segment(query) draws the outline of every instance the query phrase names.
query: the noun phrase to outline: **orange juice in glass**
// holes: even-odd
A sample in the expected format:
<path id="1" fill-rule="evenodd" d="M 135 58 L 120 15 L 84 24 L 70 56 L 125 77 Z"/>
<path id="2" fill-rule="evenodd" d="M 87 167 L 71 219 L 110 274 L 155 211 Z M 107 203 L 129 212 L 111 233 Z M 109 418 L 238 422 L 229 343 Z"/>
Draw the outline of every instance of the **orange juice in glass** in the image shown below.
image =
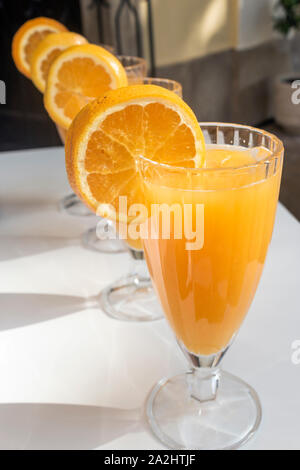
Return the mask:
<path id="1" fill-rule="evenodd" d="M 250 127 L 221 124 L 200 124 L 206 140 L 206 165 L 202 169 L 181 168 L 155 163 L 140 156 L 138 163 L 149 214 L 152 208 L 163 204 L 170 209 L 170 230 L 163 233 L 163 218 L 167 213 L 160 212 L 155 224 L 149 219 L 147 235 L 144 240 L 144 251 L 153 283 L 168 321 L 182 350 L 189 361 L 191 368 L 189 372 L 168 380 L 161 381 L 153 390 L 147 404 L 147 416 L 153 431 L 162 442 L 172 448 L 220 449 L 236 447 L 245 442 L 257 429 L 261 416 L 259 400 L 252 388 L 240 380 L 220 370 L 219 364 L 240 327 L 253 299 L 261 275 L 272 233 L 280 184 L 283 155 L 282 143 L 270 134 Z"/>

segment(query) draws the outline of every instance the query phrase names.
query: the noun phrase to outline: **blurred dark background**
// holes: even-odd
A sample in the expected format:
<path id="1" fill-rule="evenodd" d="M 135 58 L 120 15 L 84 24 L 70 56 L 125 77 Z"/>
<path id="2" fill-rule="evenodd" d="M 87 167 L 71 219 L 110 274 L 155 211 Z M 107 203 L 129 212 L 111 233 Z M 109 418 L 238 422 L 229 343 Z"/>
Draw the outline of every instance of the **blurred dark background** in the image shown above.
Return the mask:
<path id="1" fill-rule="evenodd" d="M 39 16 L 45 16 L 53 18 L 63 23 L 72 31 L 82 32 L 79 0 L 67 0 L 63 1 L 57 0 L 46 1 L 40 0 L 20 0 L 16 1 L 6 0 L 0 0 L 0 23 L 1 37 L 0 46 L 1 64 L 0 79 L 6 83 L 6 105 L 0 105 L 0 151 L 59 145 L 60 141 L 57 135 L 56 128 L 49 118 L 43 107 L 42 94 L 32 85 L 31 81 L 18 72 L 11 58 L 11 46 L 13 35 L 22 24 L 29 19 Z"/>

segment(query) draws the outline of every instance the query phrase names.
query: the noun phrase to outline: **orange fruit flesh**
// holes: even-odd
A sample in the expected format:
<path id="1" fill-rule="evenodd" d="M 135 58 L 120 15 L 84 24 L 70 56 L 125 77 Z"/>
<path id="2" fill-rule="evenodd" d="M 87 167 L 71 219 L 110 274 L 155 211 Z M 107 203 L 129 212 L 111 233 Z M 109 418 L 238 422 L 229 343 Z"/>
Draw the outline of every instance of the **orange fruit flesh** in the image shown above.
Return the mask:
<path id="1" fill-rule="evenodd" d="M 194 138 L 190 129 L 185 125 L 180 123 L 180 118 L 176 112 L 159 103 L 151 103 L 144 106 L 138 105 L 129 105 L 124 109 L 107 117 L 102 124 L 100 129 L 93 132 L 89 140 L 86 152 L 85 169 L 88 174 L 87 180 L 93 197 L 97 200 L 105 199 L 103 203 L 117 204 L 117 200 L 122 194 L 127 196 L 128 208 L 131 204 L 141 202 L 143 198 L 140 192 L 139 181 L 133 156 L 139 154 L 146 155 L 149 159 L 182 166 L 194 166 L 194 162 L 190 159 L 191 149 L 194 144 Z M 150 137 L 156 136 L 155 141 Z"/>
<path id="2" fill-rule="evenodd" d="M 97 97 L 109 89 L 111 82 L 111 78 L 108 73 L 104 70 L 102 66 L 98 65 L 91 59 L 86 57 L 87 58 L 75 58 L 70 61 L 63 64 L 58 74 L 59 83 L 56 84 L 57 92 L 55 99 L 55 101 L 58 107 L 64 107 L 68 104 L 65 110 L 66 116 L 73 118 L 83 106 L 89 102 L 89 98 L 95 98 Z"/>
<path id="3" fill-rule="evenodd" d="M 48 74 L 52 63 L 58 56 L 61 53 L 65 50 L 76 45 L 86 44 L 87 40 L 82 36 L 76 33 L 66 31 L 58 33 L 49 34 L 38 44 L 33 52 L 31 60 L 31 78 L 36 87 L 42 92 L 44 93 Z"/>
<path id="4" fill-rule="evenodd" d="M 41 72 L 43 80 L 45 80 L 46 81 L 50 67 L 52 63 L 59 54 L 61 53 L 62 49 L 60 48 L 55 48 L 57 49 L 53 49 L 46 57 L 43 61 L 41 67 Z"/>
<path id="5" fill-rule="evenodd" d="M 118 59 L 102 47 L 91 44 L 81 44 L 69 48 L 60 54 L 52 64 L 49 71 L 44 98 L 44 104 L 51 118 L 58 124 L 67 129 L 74 118 L 83 107 L 92 100 L 101 96 L 110 89 L 122 87 L 127 85 L 127 78 L 125 70 L 122 66 Z"/>
<path id="6" fill-rule="evenodd" d="M 67 134 L 66 149 L 66 167 L 71 186 L 78 195 L 92 210 L 100 215 L 125 224 L 135 219 L 138 214 L 134 212 L 133 204 L 143 203 L 144 199 L 137 167 L 137 157 L 141 155 L 155 161 L 177 166 L 190 167 L 200 167 L 203 163 L 204 138 L 195 115 L 182 99 L 170 91 L 154 85 L 134 85 L 109 91 L 102 98 L 95 100 L 84 108 L 74 120 Z"/>
<path id="7" fill-rule="evenodd" d="M 26 63 L 30 66 L 32 54 L 40 42 L 48 35 L 54 32 L 56 32 L 50 29 L 44 29 L 41 31 L 36 31 L 32 33 L 29 37 L 26 45 L 24 48 L 24 58 Z"/>
<path id="8" fill-rule="evenodd" d="M 67 31 L 67 28 L 62 24 L 55 20 L 44 17 L 38 17 L 28 21 L 23 24 L 14 35 L 12 45 L 12 55 L 16 66 L 21 73 L 28 77 L 31 75 L 30 71 L 31 59 L 34 52 L 39 43 L 49 34 L 58 32 Z"/>

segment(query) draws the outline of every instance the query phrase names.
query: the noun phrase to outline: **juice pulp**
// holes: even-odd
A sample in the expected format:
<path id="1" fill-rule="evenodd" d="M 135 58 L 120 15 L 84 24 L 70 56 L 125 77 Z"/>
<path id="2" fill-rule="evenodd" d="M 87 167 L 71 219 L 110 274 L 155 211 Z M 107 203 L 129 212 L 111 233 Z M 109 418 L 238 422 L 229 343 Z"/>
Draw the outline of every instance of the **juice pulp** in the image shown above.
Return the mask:
<path id="1" fill-rule="evenodd" d="M 186 184 L 187 177 L 183 174 L 173 175 L 171 180 L 157 176 L 143 178 L 145 195 L 149 209 L 151 204 L 191 204 L 193 208 L 192 216 L 194 228 L 196 223 L 195 210 L 196 204 L 204 204 L 204 244 L 200 250 L 186 250 L 187 238 L 176 239 L 172 233 L 170 239 L 163 239 L 160 233 L 158 239 L 149 238 L 144 240 L 144 250 L 151 277 L 167 318 L 178 339 L 190 352 L 203 355 L 210 355 L 225 348 L 239 328 L 249 308 L 259 282 L 272 233 L 281 176 L 281 164 L 267 173 L 264 163 L 260 169 L 244 170 L 238 175 L 233 171 L 228 170 L 203 174 Z M 207 149 L 206 166 L 212 168 L 238 167 L 255 163 L 260 154 L 266 155 L 267 149 L 258 149 L 255 156 L 239 147 L 227 146 L 223 148 L 212 146 Z"/>

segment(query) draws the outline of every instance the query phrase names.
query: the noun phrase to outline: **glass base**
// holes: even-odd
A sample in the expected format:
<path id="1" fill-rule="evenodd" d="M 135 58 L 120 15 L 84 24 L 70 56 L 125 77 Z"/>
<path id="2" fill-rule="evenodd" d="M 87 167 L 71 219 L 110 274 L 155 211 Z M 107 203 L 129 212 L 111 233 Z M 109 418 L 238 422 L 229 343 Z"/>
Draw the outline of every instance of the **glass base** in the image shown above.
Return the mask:
<path id="1" fill-rule="evenodd" d="M 159 320 L 163 317 L 163 313 L 160 305 L 150 280 L 141 282 L 135 274 L 124 278 L 103 290 L 101 296 L 101 304 L 104 311 L 110 316 L 116 319 L 126 321 L 141 321 L 139 322 Z"/>
<path id="2" fill-rule="evenodd" d="M 68 213 L 69 215 L 81 217 L 92 216 L 96 215 L 78 198 L 79 197 L 75 194 L 73 193 L 63 198 L 59 203 L 59 209 L 64 212 Z"/>
<path id="3" fill-rule="evenodd" d="M 109 236 L 106 238 L 99 238 L 97 234 L 96 228 L 91 228 L 83 234 L 82 239 L 82 243 L 84 247 L 93 251 L 105 253 L 121 253 L 127 251 L 125 246 L 123 242 L 117 239 L 110 239 Z"/>
<path id="4" fill-rule="evenodd" d="M 189 382 L 192 372 L 176 376 L 170 379 L 163 379 L 153 388 L 146 404 L 146 415 L 151 428 L 155 436 L 170 449 L 215 450 L 228 450 L 237 448 L 250 439 L 257 430 L 261 421 L 261 407 L 259 399 L 255 391 L 247 384 L 240 379 L 228 373 L 221 371 L 220 382 L 216 400 L 202 402 L 191 396 L 189 392 Z"/>

